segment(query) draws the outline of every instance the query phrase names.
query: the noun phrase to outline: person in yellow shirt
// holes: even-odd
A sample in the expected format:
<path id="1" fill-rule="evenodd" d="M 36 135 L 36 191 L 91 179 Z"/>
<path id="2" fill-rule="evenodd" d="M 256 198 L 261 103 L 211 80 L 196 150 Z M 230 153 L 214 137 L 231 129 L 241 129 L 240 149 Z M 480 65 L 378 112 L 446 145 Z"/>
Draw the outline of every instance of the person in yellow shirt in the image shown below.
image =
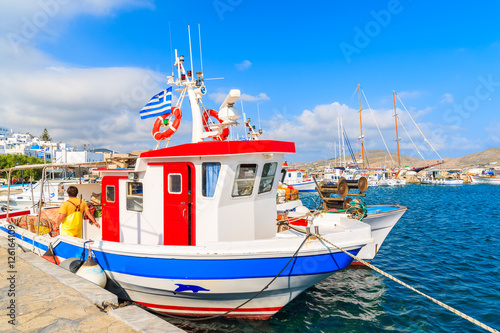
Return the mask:
<path id="1" fill-rule="evenodd" d="M 83 218 L 83 213 L 85 213 L 89 219 L 89 223 L 100 228 L 100 225 L 96 221 L 93 215 L 89 213 L 89 209 L 85 201 L 77 198 L 78 192 L 78 188 L 74 186 L 69 186 L 67 191 L 69 199 L 62 204 L 60 208 L 57 223 L 60 228 L 60 234 L 70 236 L 81 238 L 82 234 Z"/>

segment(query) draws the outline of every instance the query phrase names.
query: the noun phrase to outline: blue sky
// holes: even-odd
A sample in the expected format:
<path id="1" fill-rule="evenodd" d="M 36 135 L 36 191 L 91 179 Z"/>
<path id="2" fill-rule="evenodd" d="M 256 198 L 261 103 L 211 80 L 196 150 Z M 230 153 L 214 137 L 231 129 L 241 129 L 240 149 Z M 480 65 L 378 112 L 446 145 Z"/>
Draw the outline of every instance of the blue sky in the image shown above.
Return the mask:
<path id="1" fill-rule="evenodd" d="M 392 1 L 319 1 L 309 4 L 297 2 L 226 0 L 184 2 L 123 0 L 87 0 L 76 2 L 65 0 L 38 0 L 0 4 L 0 126 L 39 135 L 46 126 L 54 139 L 81 146 L 106 147 L 122 152 L 154 148 L 155 144 L 150 132 L 154 119 L 140 120 L 138 111 L 151 97 L 166 86 L 166 76 L 171 73 L 170 23 L 173 47 L 189 58 L 187 24 L 191 26 L 195 72 L 199 69 L 198 23 L 201 27 L 205 78 L 225 78 L 207 82 L 206 106 L 216 109 L 231 88 L 241 89 L 244 112 L 259 126 L 257 104 L 260 112 L 260 125 L 264 131 L 262 138 L 295 141 L 298 154 L 288 157 L 289 161 L 311 161 L 332 157 L 337 134 L 337 117 L 341 115 L 354 149 L 359 149 L 359 119 L 356 86 L 360 84 L 370 106 L 362 99 L 363 130 L 366 149 L 386 149 L 376 126 L 378 125 L 390 151 L 396 151 L 392 94 L 395 90 L 427 138 L 443 157 L 456 157 L 500 145 L 500 119 L 498 111 L 500 92 L 500 22 L 498 18 L 500 3 L 489 1 L 474 6 L 470 2 Z M 399 118 L 425 158 L 437 158 L 436 154 L 431 150 L 398 101 Z M 190 140 L 190 107 L 185 103 L 183 122 L 171 143 L 179 144 Z M 402 154 L 419 156 L 404 130 L 400 127 Z M 242 135 L 242 128 L 233 128 L 233 135 Z"/>

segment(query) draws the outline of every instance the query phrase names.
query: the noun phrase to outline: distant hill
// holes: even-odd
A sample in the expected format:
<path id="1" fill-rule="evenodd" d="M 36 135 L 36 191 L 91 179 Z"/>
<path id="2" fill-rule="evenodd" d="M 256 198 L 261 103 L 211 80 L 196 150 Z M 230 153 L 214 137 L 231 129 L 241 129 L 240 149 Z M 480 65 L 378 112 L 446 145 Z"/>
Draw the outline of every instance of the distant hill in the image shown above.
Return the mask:
<path id="1" fill-rule="evenodd" d="M 446 168 L 453 169 L 457 168 L 461 169 L 477 167 L 495 166 L 500 167 L 500 148 L 489 148 L 489 149 L 457 158 L 445 158 L 442 160 L 438 159 L 427 160 L 423 161 L 421 158 L 410 156 L 401 155 L 401 166 L 417 167 L 421 167 L 426 165 L 435 164 L 444 160 L 445 163 L 435 167 L 438 168 Z M 396 166 L 398 163 L 397 153 L 392 153 L 389 155 L 386 151 L 378 149 L 366 151 L 365 166 L 374 168 L 389 167 Z M 329 165 L 334 166 L 334 158 L 327 160 L 320 160 L 313 162 L 301 162 L 291 163 L 291 167 L 305 169 L 309 171 L 322 171 L 324 167 Z M 351 162 L 351 156 L 346 156 L 347 163 Z M 353 155 L 357 156 L 361 155 L 361 152 L 357 152 Z M 358 163 L 360 163 L 361 158 L 358 158 Z"/>

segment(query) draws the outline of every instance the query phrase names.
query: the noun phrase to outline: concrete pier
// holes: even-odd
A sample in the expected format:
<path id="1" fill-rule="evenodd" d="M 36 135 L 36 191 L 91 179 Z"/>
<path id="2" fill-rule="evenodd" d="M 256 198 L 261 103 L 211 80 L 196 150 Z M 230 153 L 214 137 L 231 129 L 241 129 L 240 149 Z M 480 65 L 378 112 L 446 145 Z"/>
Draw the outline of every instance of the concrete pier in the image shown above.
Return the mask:
<path id="1" fill-rule="evenodd" d="M 70 272 L 63 269 L 30 252 L 24 252 L 18 248 L 14 252 L 9 246 L 8 240 L 0 236 L 0 332 L 123 332 L 183 332 L 182 330 L 158 317 L 134 305 L 130 305 L 106 312 L 102 310 L 103 302 L 118 303 L 117 297 L 106 290 Z"/>

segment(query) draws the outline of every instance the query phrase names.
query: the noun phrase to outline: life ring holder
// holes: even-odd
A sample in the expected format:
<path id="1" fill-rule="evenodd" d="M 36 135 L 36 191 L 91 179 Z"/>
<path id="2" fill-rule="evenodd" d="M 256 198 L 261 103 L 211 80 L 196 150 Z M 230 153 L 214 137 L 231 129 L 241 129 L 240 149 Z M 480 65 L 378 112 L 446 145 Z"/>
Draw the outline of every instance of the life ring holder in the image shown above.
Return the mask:
<path id="1" fill-rule="evenodd" d="M 170 112 L 162 115 L 158 117 L 155 121 L 152 131 L 152 135 L 155 140 L 160 141 L 168 138 L 172 136 L 176 132 L 180 125 L 182 117 L 182 113 L 181 109 L 177 107 L 173 107 Z M 164 120 L 172 115 L 175 117 L 174 121 L 167 125 L 167 130 L 163 132 L 160 132 L 160 128 L 165 125 Z"/>
<path id="2" fill-rule="evenodd" d="M 208 124 L 208 119 L 211 117 L 215 118 L 219 123 L 222 123 L 221 119 L 218 116 L 218 112 L 215 110 L 211 109 L 207 109 L 203 114 L 202 119 L 203 125 L 206 132 L 210 132 L 211 130 Z M 221 134 L 212 137 L 214 140 L 219 141 L 225 141 L 229 135 L 229 130 L 227 127 L 223 129 Z"/>

